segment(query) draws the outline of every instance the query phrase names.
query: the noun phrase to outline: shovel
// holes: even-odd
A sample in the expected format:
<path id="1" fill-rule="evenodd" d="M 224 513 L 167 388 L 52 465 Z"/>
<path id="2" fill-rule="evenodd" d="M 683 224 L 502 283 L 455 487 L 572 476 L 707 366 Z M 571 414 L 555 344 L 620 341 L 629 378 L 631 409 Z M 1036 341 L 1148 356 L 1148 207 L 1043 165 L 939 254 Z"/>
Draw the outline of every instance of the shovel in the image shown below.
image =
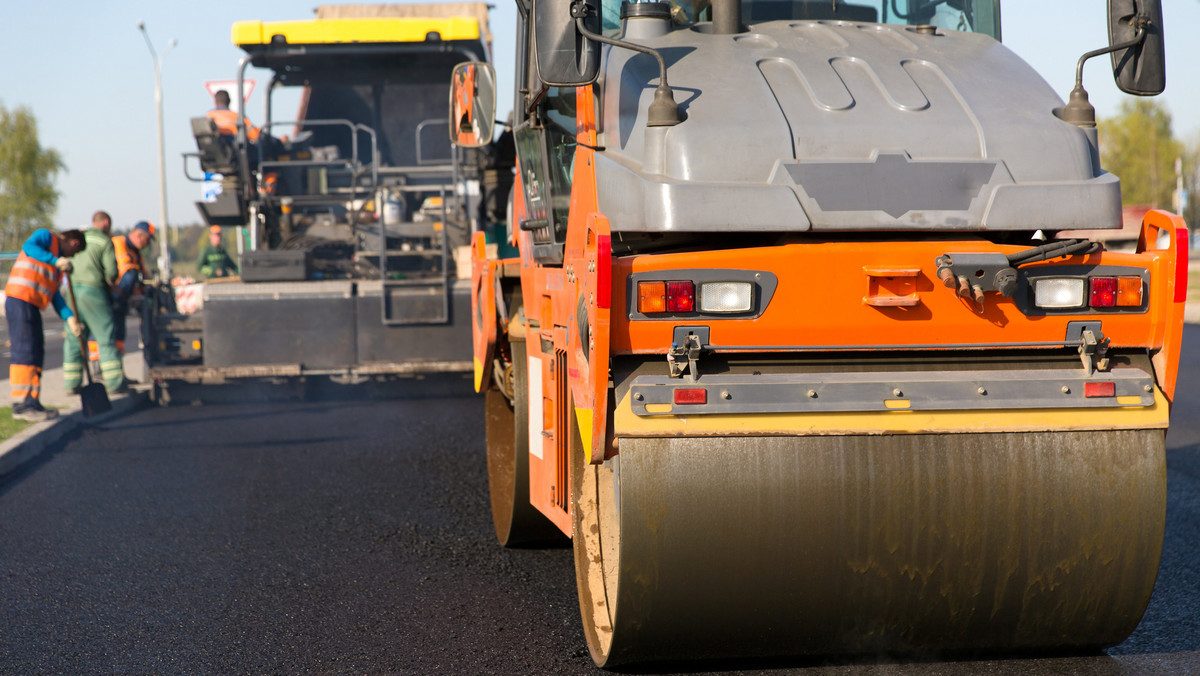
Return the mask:
<path id="1" fill-rule="evenodd" d="M 82 410 L 86 418 L 112 410 L 104 384 L 93 382 L 91 370 L 88 360 L 88 349 L 82 332 L 78 337 L 81 357 L 88 384 L 80 390 Z M 66 273 L 70 304 L 73 313 L 78 319 L 79 315 L 76 305 L 70 273 Z"/>

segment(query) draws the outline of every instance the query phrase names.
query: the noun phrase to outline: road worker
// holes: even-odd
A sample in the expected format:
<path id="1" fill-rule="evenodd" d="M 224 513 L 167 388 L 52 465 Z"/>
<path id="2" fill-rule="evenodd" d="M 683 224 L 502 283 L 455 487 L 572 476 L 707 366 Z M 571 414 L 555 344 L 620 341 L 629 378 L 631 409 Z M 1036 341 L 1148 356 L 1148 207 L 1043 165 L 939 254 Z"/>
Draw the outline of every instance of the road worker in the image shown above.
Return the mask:
<path id="1" fill-rule="evenodd" d="M 214 95 L 214 108 L 206 113 L 207 117 L 215 122 L 219 133 L 224 136 L 235 136 L 237 132 L 237 125 L 238 113 L 230 109 L 230 95 L 224 90 L 218 90 Z M 253 126 L 247 117 L 245 121 L 247 138 L 251 144 L 257 142 L 260 132 L 259 128 Z"/>
<path id="2" fill-rule="evenodd" d="M 144 220 L 134 225 L 128 234 L 114 236 L 112 240 L 118 268 L 118 280 L 113 293 L 114 327 L 114 341 L 119 353 L 123 355 L 126 332 L 125 320 L 129 310 L 130 298 L 142 294 L 144 281 L 149 275 L 141 250 L 149 244 L 155 233 L 154 225 Z"/>
<path id="3" fill-rule="evenodd" d="M 208 278 L 233 276 L 238 274 L 237 265 L 226 251 L 222 245 L 221 227 L 217 226 L 210 226 L 209 241 L 200 252 L 197 262 L 200 274 Z"/>
<path id="4" fill-rule="evenodd" d="M 105 211 L 96 211 L 92 217 L 92 227 L 96 228 L 102 231 L 107 235 L 111 235 L 111 218 Z M 98 344 L 94 339 L 87 342 L 89 353 L 89 364 L 98 364 L 99 358 Z"/>
<path id="5" fill-rule="evenodd" d="M 82 231 L 72 229 L 56 235 L 47 229 L 38 229 L 26 240 L 9 276 L 5 289 L 6 317 L 11 344 L 9 375 L 14 418 L 29 421 L 47 420 L 56 416 L 56 411 L 45 409 L 40 402 L 40 383 L 45 351 L 45 343 L 41 312 L 51 304 L 74 336 L 82 335 L 83 325 L 72 313 L 58 290 L 62 273 L 70 273 L 72 269 L 71 257 L 85 249 L 86 243 Z"/>
<path id="6" fill-rule="evenodd" d="M 93 216 L 93 227 L 84 232 L 86 243 L 85 254 L 73 263 L 75 270 L 72 277 L 75 308 L 86 330 L 97 344 L 101 377 L 110 393 L 122 393 L 128 390 L 124 377 L 122 358 L 115 345 L 113 308 L 110 294 L 119 276 L 114 246 L 106 229 L 111 227 L 111 219 L 106 212 L 100 211 Z M 80 351 L 79 341 L 65 341 L 63 351 L 64 382 L 68 391 L 76 392 L 81 389 L 86 358 Z"/>

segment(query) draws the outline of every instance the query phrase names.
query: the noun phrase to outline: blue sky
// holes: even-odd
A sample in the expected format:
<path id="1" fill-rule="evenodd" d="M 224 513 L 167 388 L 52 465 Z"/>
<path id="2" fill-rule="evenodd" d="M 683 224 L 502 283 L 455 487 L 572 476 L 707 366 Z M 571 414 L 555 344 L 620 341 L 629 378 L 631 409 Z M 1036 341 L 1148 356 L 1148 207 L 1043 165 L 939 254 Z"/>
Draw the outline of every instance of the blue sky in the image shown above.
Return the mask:
<path id="1" fill-rule="evenodd" d="M 27 106 L 37 115 L 42 144 L 60 150 L 69 169 L 56 182 L 62 195 L 55 219 L 59 228 L 83 226 L 95 209 L 109 210 L 118 229 L 126 229 L 139 220 L 159 221 L 159 208 L 153 62 L 136 22 L 143 20 L 160 54 L 173 37 L 179 44 L 165 55 L 163 72 L 166 163 L 169 220 L 176 225 L 200 221 L 193 204 L 201 188 L 184 177 L 181 154 L 195 150 L 188 119 L 212 107 L 204 82 L 233 79 L 241 52 L 230 43 L 230 25 L 237 20 L 293 20 L 310 18 L 317 2 L 208 0 L 202 3 L 179 0 L 108 0 L 101 2 L 42 0 L 36 3 L 5 0 L 0 3 L 0 100 L 6 107 Z M 1094 0 L 1002 0 L 1004 43 L 1032 64 L 1064 99 L 1072 86 L 1078 55 L 1107 44 L 1105 3 Z M 1166 93 L 1161 97 L 1173 115 L 1176 136 L 1191 143 L 1200 140 L 1200 44 L 1190 34 L 1200 23 L 1200 0 L 1163 0 L 1168 61 Z M 509 0 L 491 0 L 498 6 L 492 12 L 493 48 L 502 92 L 511 92 L 515 8 Z M 1096 58 L 1085 68 L 1085 84 L 1100 116 L 1114 115 L 1123 96 L 1113 84 L 1107 58 Z M 254 121 L 263 117 L 260 90 L 256 89 L 246 110 Z M 502 119 L 510 96 L 500 96 Z"/>

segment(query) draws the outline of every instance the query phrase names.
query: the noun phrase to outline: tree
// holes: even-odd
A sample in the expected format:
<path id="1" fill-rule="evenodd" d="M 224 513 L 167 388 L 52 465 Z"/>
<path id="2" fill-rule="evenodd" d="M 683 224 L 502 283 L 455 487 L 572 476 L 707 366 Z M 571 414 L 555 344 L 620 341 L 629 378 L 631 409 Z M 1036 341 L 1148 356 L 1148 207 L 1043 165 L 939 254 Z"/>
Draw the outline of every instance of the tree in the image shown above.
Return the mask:
<path id="1" fill-rule="evenodd" d="M 1193 138 L 1185 143 L 1185 148 L 1182 158 L 1182 181 L 1186 199 L 1181 215 L 1184 217 L 1190 228 L 1194 230 L 1195 224 L 1200 223 L 1200 135 L 1193 134 Z"/>
<path id="2" fill-rule="evenodd" d="M 1127 205 L 1146 205 L 1168 209 L 1172 208 L 1172 197 L 1175 186 L 1175 159 L 1185 155 L 1183 144 L 1174 138 L 1171 127 L 1171 115 L 1161 103 L 1148 99 L 1139 98 L 1123 100 L 1118 116 L 1098 122 L 1102 167 L 1121 178 L 1122 201 Z"/>
<path id="3" fill-rule="evenodd" d="M 59 152 L 51 148 L 42 148 L 38 139 L 36 118 L 27 107 L 18 107 L 10 111 L 0 104 L 0 250 L 16 250 L 32 231 L 42 227 L 51 227 L 59 195 L 53 183 L 58 173 L 66 169 Z"/>

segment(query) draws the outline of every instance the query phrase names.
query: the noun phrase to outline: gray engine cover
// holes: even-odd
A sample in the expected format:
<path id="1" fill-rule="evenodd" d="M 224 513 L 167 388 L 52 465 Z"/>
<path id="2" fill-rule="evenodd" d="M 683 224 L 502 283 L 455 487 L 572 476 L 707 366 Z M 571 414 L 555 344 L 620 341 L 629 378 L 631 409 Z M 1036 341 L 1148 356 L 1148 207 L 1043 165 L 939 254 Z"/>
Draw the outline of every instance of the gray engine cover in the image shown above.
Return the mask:
<path id="1" fill-rule="evenodd" d="M 659 77 L 653 58 L 620 48 L 606 48 L 601 74 L 600 143 L 606 150 L 595 155 L 599 203 L 614 231 L 691 232 L 717 231 L 1048 230 L 1121 227 L 1119 179 L 1096 168 L 1094 147 L 1082 130 L 1054 116 L 1063 101 L 1034 70 L 1004 46 L 987 35 L 941 30 L 935 35 L 919 34 L 904 26 L 844 22 L 780 21 L 750 25 L 748 33 L 712 36 L 706 23 L 637 42 L 660 49 L 668 64 L 669 81 L 687 120 L 674 127 L 646 128 L 646 113 Z"/>

